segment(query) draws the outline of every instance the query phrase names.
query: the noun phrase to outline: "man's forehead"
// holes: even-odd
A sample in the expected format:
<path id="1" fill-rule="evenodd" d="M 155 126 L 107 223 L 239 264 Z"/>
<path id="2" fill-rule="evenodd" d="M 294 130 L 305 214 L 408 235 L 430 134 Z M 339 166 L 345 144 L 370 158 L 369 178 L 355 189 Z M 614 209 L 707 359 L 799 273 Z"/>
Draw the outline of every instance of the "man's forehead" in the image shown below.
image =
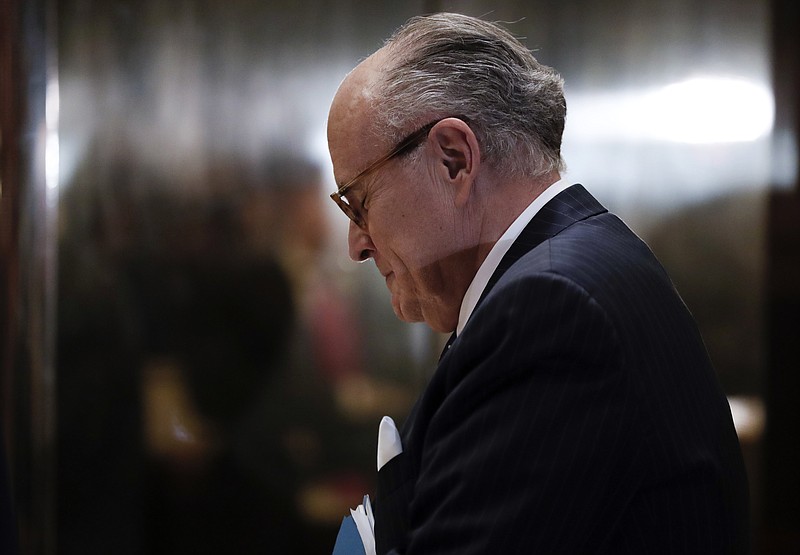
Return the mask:
<path id="1" fill-rule="evenodd" d="M 346 110 L 354 108 L 361 104 L 370 104 L 379 75 L 383 53 L 379 50 L 356 66 L 344 79 L 340 85 L 334 98 L 331 111 L 342 109 Z"/>
<path id="2" fill-rule="evenodd" d="M 351 178 L 365 168 L 374 156 L 379 155 L 382 147 L 381 142 L 374 134 L 373 94 L 379 58 L 370 57 L 359 65 L 345 78 L 335 96 L 330 110 L 328 124 L 328 141 L 337 181 L 339 185 Z"/>
<path id="3" fill-rule="evenodd" d="M 357 174 L 360 170 L 359 166 L 364 163 L 361 158 L 365 156 L 366 144 L 364 114 L 364 110 L 356 109 L 337 113 L 332 111 L 329 122 L 328 135 L 329 148 L 336 180 L 338 187 Z"/>

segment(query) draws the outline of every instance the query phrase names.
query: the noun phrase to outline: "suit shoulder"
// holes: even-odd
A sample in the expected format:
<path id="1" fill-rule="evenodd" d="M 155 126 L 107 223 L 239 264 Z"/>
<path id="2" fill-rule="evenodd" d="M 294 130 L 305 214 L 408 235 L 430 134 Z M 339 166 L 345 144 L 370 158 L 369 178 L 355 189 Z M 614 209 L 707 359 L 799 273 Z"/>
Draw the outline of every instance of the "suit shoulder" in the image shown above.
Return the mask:
<path id="1" fill-rule="evenodd" d="M 517 279 L 527 274 L 540 272 L 555 273 L 570 281 L 588 292 L 590 296 L 602 304 L 610 300 L 604 298 L 608 294 L 623 294 L 634 290 L 655 288 L 674 294 L 674 287 L 665 270 L 644 241 L 640 238 L 616 216 L 610 213 L 603 213 L 575 223 L 542 243 L 522 257 L 507 273 L 508 280 Z"/>

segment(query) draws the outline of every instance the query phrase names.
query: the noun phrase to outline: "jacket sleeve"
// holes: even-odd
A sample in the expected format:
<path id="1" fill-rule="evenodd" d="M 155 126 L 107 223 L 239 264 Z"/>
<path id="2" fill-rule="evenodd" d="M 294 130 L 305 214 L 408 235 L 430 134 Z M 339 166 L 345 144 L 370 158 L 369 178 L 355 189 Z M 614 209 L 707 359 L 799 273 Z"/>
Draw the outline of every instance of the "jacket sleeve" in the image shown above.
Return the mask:
<path id="1" fill-rule="evenodd" d="M 424 554 L 533 553 L 578 553 L 601 548 L 641 479 L 633 471 L 642 449 L 638 423 L 636 392 L 624 369 L 617 335 L 603 308 L 577 284 L 552 272 L 518 277 L 498 285 L 480 306 L 450 352 L 444 356 L 428 393 L 438 401 L 429 403 L 419 471 L 409 515 L 408 555 Z"/>

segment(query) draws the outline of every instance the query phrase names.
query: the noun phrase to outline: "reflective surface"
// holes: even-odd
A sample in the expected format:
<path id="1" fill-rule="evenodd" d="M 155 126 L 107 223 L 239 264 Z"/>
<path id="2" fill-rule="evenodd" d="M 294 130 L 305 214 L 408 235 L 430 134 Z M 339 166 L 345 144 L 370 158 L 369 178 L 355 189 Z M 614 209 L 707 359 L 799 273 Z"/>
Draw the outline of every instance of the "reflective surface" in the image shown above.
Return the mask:
<path id="1" fill-rule="evenodd" d="M 76 2 L 62 4 L 61 56 L 62 92 L 58 380 L 58 545 L 62 553 L 318 553 L 330 550 L 342 516 L 373 488 L 377 423 L 386 413 L 404 417 L 435 354 L 435 336 L 396 322 L 369 268 L 346 264 L 340 250 L 345 222 L 326 197 L 332 186 L 323 137 L 327 107 L 339 81 L 353 63 L 418 6 L 406 5 L 401 12 L 366 4 L 334 10 L 316 3 L 208 2 Z"/>

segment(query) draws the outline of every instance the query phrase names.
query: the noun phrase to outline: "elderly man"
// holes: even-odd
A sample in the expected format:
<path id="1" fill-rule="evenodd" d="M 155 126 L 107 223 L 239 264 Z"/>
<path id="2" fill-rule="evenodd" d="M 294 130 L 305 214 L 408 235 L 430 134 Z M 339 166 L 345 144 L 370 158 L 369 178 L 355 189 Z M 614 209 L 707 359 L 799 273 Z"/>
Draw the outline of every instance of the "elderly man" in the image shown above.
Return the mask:
<path id="1" fill-rule="evenodd" d="M 442 14 L 412 19 L 344 79 L 330 110 L 328 136 L 338 191 L 331 196 L 350 218 L 349 254 L 356 262 L 372 259 L 385 280 L 398 318 L 424 322 L 439 332 L 454 332 L 430 381 L 401 430 L 402 453 L 380 468 L 374 510 L 377 553 L 440 554 L 505 553 L 738 553 L 748 551 L 746 476 L 730 412 L 691 316 L 664 271 L 645 244 L 581 186 L 560 181 L 560 145 L 566 111 L 561 78 L 499 26 L 461 15 Z"/>

